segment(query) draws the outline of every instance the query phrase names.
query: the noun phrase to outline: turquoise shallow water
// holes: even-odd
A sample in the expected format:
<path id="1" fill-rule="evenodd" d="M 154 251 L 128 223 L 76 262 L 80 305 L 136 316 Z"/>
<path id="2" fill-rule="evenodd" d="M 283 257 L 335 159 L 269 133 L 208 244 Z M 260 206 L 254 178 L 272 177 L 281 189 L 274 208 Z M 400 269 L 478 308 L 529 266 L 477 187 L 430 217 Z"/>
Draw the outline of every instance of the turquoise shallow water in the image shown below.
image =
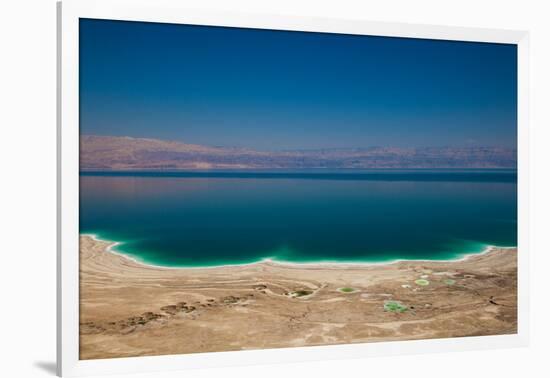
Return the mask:
<path id="1" fill-rule="evenodd" d="M 481 252 L 487 245 L 512 246 L 517 245 L 517 176 L 514 170 L 400 170 L 376 171 L 307 172 L 301 171 L 227 172 L 80 172 L 80 233 L 93 233 L 103 239 L 122 242 L 116 250 L 147 263 L 171 267 L 224 265 L 256 262 L 267 258 L 291 262 L 384 262 L 399 259 L 454 259 L 469 253 Z"/>

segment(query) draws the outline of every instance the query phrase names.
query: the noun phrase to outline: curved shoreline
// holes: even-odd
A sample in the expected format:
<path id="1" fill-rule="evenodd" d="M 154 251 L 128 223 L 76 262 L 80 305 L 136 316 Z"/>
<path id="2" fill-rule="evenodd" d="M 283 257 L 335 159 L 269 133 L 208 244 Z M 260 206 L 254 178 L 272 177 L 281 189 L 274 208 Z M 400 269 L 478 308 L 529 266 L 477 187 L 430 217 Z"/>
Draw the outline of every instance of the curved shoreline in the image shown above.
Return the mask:
<path id="1" fill-rule="evenodd" d="M 517 249 L 486 249 L 487 253 L 466 256 L 459 261 L 435 262 L 430 261 L 381 264 L 283 264 L 271 261 L 237 266 L 223 266 L 203 268 L 166 268 L 141 264 L 116 251 L 116 243 L 98 241 L 89 236 L 80 236 L 80 315 L 79 359 L 88 359 L 210 352 L 388 341 L 505 334 L 517 333 Z M 399 303 L 397 311 L 390 306 Z M 345 288 L 353 292 L 341 292 Z"/>
<path id="2" fill-rule="evenodd" d="M 465 261 L 476 256 L 482 256 L 496 250 L 517 249 L 517 246 L 506 246 L 486 245 L 484 249 L 478 252 L 471 252 L 460 254 L 460 257 L 448 259 L 397 259 L 389 261 L 377 262 L 304 262 L 303 263 L 277 260 L 266 258 L 255 262 L 236 264 L 229 264 L 202 266 L 167 266 L 148 263 L 140 260 L 123 252 L 114 250 L 115 247 L 124 243 L 122 242 L 103 239 L 92 233 L 81 233 L 79 237 L 89 237 L 96 241 L 108 244 L 105 251 L 126 259 L 136 264 L 146 267 L 160 269 L 178 270 L 199 269 L 215 269 L 220 268 L 243 267 L 261 265 L 267 265 L 291 268 L 302 268 L 304 269 L 322 267 L 323 268 L 347 268 L 375 266 L 383 266 L 407 262 L 415 263 L 426 262 L 443 262 L 456 262 Z"/>

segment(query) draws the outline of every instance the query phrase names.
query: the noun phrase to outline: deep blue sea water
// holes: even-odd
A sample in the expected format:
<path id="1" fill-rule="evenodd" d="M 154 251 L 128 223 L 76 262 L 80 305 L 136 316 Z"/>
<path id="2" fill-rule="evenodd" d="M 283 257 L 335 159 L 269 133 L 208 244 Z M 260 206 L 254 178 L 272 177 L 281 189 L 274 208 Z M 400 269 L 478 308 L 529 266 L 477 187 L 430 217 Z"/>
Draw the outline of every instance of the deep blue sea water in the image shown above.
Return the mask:
<path id="1" fill-rule="evenodd" d="M 356 171 L 333 172 L 317 171 L 276 171 L 134 172 L 80 172 L 80 232 L 94 234 L 103 239 L 121 242 L 117 250 L 146 263 L 173 267 L 182 266 L 210 266 L 256 262 L 266 258 L 294 262 L 383 262 L 398 259 L 449 259 L 461 257 L 466 253 L 480 252 L 488 245 L 513 246 L 517 245 L 517 175 L 515 170 L 388 170 Z"/>

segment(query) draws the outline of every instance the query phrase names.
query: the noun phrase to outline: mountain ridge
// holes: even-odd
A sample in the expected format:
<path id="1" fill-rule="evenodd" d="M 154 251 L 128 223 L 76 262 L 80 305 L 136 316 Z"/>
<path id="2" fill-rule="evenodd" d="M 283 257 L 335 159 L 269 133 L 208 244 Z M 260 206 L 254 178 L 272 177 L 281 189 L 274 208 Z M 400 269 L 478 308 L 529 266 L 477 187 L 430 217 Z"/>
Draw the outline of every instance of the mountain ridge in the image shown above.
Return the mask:
<path id="1" fill-rule="evenodd" d="M 218 147 L 150 138 L 137 138 L 125 136 L 111 136 L 81 135 L 80 140 L 80 168 L 84 170 L 169 169 L 291 169 L 317 168 L 342 169 L 404 168 L 517 168 L 517 150 L 512 148 L 496 147 L 410 147 L 404 148 L 388 147 L 340 148 L 307 149 L 276 151 L 261 151 L 247 148 L 231 147 Z"/>

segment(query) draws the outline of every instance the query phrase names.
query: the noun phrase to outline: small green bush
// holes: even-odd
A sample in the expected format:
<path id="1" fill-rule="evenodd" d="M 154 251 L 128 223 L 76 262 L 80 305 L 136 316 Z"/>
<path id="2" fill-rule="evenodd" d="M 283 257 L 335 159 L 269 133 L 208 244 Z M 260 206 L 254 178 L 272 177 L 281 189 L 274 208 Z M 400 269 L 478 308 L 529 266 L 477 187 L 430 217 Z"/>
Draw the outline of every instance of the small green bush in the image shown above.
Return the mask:
<path id="1" fill-rule="evenodd" d="M 386 301 L 384 304 L 384 310 L 387 311 L 397 313 L 402 313 L 406 312 L 409 308 L 398 301 Z"/>
<path id="2" fill-rule="evenodd" d="M 346 293 L 350 293 L 355 291 L 355 289 L 350 287 L 345 287 L 337 289 L 341 292 Z"/>

